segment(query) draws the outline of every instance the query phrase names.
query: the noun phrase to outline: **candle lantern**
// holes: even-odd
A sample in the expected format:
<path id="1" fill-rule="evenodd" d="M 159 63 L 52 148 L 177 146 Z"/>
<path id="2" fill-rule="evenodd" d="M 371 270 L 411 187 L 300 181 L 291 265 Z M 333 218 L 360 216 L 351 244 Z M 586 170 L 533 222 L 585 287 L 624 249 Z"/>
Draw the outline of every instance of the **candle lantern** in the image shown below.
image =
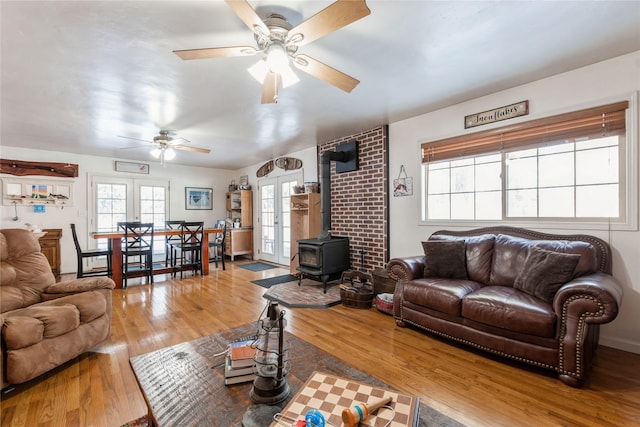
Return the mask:
<path id="1" fill-rule="evenodd" d="M 283 401 L 288 397 L 290 390 L 285 378 L 289 369 L 287 351 L 284 344 L 285 311 L 280 309 L 275 301 L 268 302 L 266 317 L 259 319 L 259 334 L 255 359 L 257 376 L 250 391 L 250 397 L 253 402 L 270 405 L 274 405 Z"/>

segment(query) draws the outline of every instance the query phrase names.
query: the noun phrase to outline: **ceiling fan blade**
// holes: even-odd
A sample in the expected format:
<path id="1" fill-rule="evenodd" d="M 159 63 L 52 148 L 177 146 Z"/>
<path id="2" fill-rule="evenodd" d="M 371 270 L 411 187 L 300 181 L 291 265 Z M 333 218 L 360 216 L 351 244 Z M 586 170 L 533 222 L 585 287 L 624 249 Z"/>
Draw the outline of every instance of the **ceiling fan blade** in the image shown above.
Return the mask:
<path id="1" fill-rule="evenodd" d="M 238 17 L 250 28 L 252 32 L 268 35 L 270 31 L 266 25 L 251 6 L 246 0 L 225 0 L 227 4 L 231 7 Z"/>
<path id="2" fill-rule="evenodd" d="M 295 41 L 298 46 L 303 46 L 364 17 L 371 13 L 364 0 L 338 0 L 289 31 L 289 39 Z"/>
<path id="3" fill-rule="evenodd" d="M 263 88 L 261 102 L 262 104 L 273 103 L 277 103 L 278 90 L 280 83 L 280 75 L 269 71 L 266 75 L 263 84 Z"/>
<path id="4" fill-rule="evenodd" d="M 126 147 L 122 147 L 118 149 L 120 150 L 126 150 L 135 149 L 144 148 L 148 148 L 148 145 L 136 145 L 138 146 Z"/>
<path id="5" fill-rule="evenodd" d="M 118 137 L 128 139 L 139 141 L 141 141 L 149 143 L 153 143 L 153 141 L 147 140 L 142 139 L 138 138 L 131 137 L 118 135 Z"/>
<path id="6" fill-rule="evenodd" d="M 295 66 L 299 69 L 342 90 L 350 93 L 360 82 L 360 81 L 329 66 L 306 55 L 297 55 L 293 61 Z"/>
<path id="7" fill-rule="evenodd" d="M 185 151 L 189 151 L 203 153 L 208 154 L 212 150 L 202 148 L 189 146 L 181 145 L 173 145 L 172 148 Z"/>
<path id="8" fill-rule="evenodd" d="M 234 46 L 232 47 L 209 48 L 197 49 L 178 50 L 172 51 L 183 60 L 204 59 L 226 57 L 247 56 L 251 56 L 258 52 L 254 47 L 246 46 Z"/>
<path id="9" fill-rule="evenodd" d="M 178 138 L 171 138 L 167 143 L 168 145 L 173 146 L 180 144 L 182 142 L 190 143 L 191 141 L 181 137 L 176 137 Z"/>

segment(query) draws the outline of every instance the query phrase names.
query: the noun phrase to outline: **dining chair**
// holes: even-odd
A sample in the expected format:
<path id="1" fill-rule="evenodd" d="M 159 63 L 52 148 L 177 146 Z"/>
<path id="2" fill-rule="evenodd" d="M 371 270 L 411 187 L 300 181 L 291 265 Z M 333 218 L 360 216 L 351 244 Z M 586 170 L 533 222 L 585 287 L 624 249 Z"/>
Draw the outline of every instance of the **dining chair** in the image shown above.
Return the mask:
<path id="1" fill-rule="evenodd" d="M 124 289 L 127 287 L 127 282 L 129 277 L 137 277 L 143 275 L 148 278 L 149 283 L 153 284 L 153 253 L 154 223 L 128 222 L 118 223 L 118 226 L 124 230 L 123 244 L 122 243 Z M 137 260 L 130 261 L 131 257 Z"/>
<path id="2" fill-rule="evenodd" d="M 73 239 L 76 250 L 77 258 L 77 278 L 101 276 L 105 276 L 112 277 L 112 264 L 111 260 L 112 254 L 111 248 L 90 250 L 83 251 L 79 243 L 76 230 L 75 224 L 70 224 Z M 84 271 L 84 259 L 91 258 L 100 257 L 105 255 L 107 264 L 105 269 Z"/>
<path id="3" fill-rule="evenodd" d="M 175 252 L 173 248 L 175 244 L 179 245 L 182 239 L 181 235 L 177 234 L 178 235 L 169 235 L 165 236 L 165 265 L 168 267 L 174 265 Z M 184 220 L 169 220 L 165 222 L 165 230 L 181 230 Z"/>
<path id="4" fill-rule="evenodd" d="M 216 268 L 218 268 L 218 262 L 221 261 L 223 270 L 226 270 L 225 263 L 225 251 L 226 229 L 226 220 L 218 220 L 215 225 L 215 229 L 219 228 L 223 231 L 217 232 L 211 237 L 209 244 L 209 262 L 215 262 Z"/>
<path id="5" fill-rule="evenodd" d="M 202 248 L 204 232 L 204 222 L 193 222 L 185 221 L 181 226 L 180 243 L 172 245 L 172 249 L 175 253 L 173 265 L 173 277 L 176 276 L 177 271 L 180 271 L 180 279 L 183 279 L 183 272 L 189 269 L 193 270 L 194 275 L 199 271 L 201 275 L 203 274 L 202 255 Z M 178 254 L 180 255 L 178 260 Z"/>

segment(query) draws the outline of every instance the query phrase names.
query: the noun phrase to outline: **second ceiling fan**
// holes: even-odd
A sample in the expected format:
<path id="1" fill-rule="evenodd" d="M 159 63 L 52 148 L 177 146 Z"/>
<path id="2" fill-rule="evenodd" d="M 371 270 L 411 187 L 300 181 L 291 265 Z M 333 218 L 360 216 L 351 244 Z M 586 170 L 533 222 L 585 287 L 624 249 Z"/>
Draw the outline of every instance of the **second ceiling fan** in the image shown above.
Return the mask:
<path id="1" fill-rule="evenodd" d="M 154 157 L 160 159 L 161 164 L 165 164 L 165 161 L 172 160 L 176 155 L 174 150 L 181 150 L 202 153 L 206 154 L 211 153 L 209 149 L 185 145 L 180 142 L 188 143 L 191 142 L 181 137 L 174 137 L 175 133 L 172 131 L 163 129 L 159 131 L 158 135 L 154 136 L 153 140 L 146 140 L 138 138 L 118 135 L 119 137 L 153 144 L 153 147 L 150 153 Z M 127 147 L 130 148 L 138 148 L 136 147 Z"/>
<path id="2" fill-rule="evenodd" d="M 173 52 L 184 60 L 202 59 L 253 55 L 260 53 L 266 54 L 266 60 L 258 62 L 253 68 L 262 68 L 264 74 L 261 103 L 273 103 L 277 102 L 279 88 L 281 84 L 287 85 L 289 81 L 298 79 L 289 67 L 289 59 L 299 69 L 344 91 L 350 92 L 359 84 L 358 80 L 304 54 L 296 54 L 299 48 L 370 14 L 365 0 L 338 0 L 308 19 L 294 27 L 281 15 L 272 14 L 263 20 L 246 0 L 225 0 L 242 21 L 253 31 L 257 47 L 243 46 L 180 50 Z"/>

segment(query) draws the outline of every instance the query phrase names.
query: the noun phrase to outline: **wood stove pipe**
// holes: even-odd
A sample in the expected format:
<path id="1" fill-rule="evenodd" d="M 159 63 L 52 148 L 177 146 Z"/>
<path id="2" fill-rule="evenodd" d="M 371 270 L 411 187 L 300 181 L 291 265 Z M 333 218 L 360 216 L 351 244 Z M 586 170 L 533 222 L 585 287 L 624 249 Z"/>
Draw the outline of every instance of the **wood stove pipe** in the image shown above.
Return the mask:
<path id="1" fill-rule="evenodd" d="M 320 179 L 321 201 L 321 208 L 322 228 L 320 233 L 318 236 L 318 240 L 323 241 L 331 240 L 331 192 L 330 161 L 337 161 L 344 162 L 349 160 L 349 152 L 326 151 L 321 154 L 320 163 Z"/>

